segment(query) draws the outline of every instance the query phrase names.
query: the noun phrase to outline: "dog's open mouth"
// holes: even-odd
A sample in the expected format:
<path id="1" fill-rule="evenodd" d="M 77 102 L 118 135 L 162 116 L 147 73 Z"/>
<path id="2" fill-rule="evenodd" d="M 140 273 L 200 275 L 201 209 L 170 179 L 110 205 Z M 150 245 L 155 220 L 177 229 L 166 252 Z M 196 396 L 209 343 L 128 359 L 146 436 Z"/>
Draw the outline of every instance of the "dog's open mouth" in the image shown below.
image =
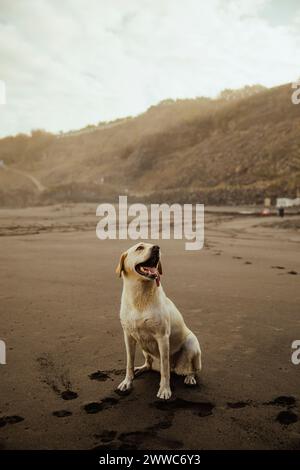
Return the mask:
<path id="1" fill-rule="evenodd" d="M 152 254 L 149 259 L 144 262 L 140 263 L 135 266 L 135 271 L 136 269 L 137 273 L 149 279 L 152 279 L 156 281 L 157 286 L 159 286 L 160 282 L 160 274 L 158 269 L 159 255 L 157 254 Z"/>

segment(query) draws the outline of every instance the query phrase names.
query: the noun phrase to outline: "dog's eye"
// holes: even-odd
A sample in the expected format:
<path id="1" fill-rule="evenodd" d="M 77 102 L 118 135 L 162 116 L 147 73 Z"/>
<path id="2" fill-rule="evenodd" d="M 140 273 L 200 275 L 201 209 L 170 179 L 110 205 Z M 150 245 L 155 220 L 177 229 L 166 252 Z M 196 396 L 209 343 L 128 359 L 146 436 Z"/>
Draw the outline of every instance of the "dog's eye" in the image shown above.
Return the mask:
<path id="1" fill-rule="evenodd" d="M 143 245 L 139 245 L 136 249 L 135 251 L 140 251 L 144 249 L 144 246 Z"/>

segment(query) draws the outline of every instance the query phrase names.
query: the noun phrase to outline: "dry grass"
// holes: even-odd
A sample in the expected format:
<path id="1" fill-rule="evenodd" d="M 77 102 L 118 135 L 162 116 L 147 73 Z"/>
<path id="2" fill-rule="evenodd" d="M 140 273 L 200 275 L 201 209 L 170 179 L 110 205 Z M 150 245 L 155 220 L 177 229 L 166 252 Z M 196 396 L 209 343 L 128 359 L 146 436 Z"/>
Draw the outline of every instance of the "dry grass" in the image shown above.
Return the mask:
<path id="1" fill-rule="evenodd" d="M 217 100 L 202 98 L 192 100 L 166 101 L 137 117 L 88 129 L 84 132 L 60 138 L 38 130 L 30 136 L 21 135 L 0 140 L 0 160 L 4 160 L 7 166 L 29 172 L 41 181 L 47 189 L 44 194 L 38 194 L 34 187 L 24 187 L 24 179 L 20 176 L 11 184 L 12 175 L 6 171 L 4 181 L 2 169 L 0 202 L 6 204 L 9 199 L 14 206 L 17 200 L 33 203 L 69 200 L 80 201 L 114 197 L 114 195 L 127 193 L 135 197 L 160 200 L 200 200 L 205 203 L 213 204 L 260 203 L 264 197 L 288 196 L 293 197 L 300 185 L 300 107 L 291 104 L 291 89 L 290 84 L 268 90 L 263 89 L 254 94 L 248 92 L 233 94 L 233 100 L 229 92 Z"/>

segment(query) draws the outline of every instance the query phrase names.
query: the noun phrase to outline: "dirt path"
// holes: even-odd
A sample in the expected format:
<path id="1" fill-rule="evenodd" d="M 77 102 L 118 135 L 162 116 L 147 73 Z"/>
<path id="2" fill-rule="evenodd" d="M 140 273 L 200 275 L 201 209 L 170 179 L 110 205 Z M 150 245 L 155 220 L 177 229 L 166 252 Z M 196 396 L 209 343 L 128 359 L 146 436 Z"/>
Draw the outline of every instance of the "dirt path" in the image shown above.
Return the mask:
<path id="1" fill-rule="evenodd" d="M 2 169 L 5 171 L 11 172 L 17 174 L 18 174 L 30 180 L 35 187 L 39 192 L 43 192 L 46 188 L 36 177 L 31 174 L 27 172 L 10 167 L 2 163 L 0 170 Z"/>

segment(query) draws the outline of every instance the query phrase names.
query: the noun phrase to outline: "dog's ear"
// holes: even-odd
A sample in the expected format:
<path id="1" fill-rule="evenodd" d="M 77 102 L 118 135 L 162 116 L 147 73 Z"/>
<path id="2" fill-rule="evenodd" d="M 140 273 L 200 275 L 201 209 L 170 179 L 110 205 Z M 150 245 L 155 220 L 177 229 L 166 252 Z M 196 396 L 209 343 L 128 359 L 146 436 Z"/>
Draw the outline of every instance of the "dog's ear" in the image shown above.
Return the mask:
<path id="1" fill-rule="evenodd" d="M 160 275 L 164 274 L 163 273 L 162 270 L 162 266 L 161 261 L 159 261 L 158 266 L 158 270 Z"/>
<path id="2" fill-rule="evenodd" d="M 127 253 L 123 253 L 120 258 L 119 263 L 116 269 L 116 272 L 119 277 L 121 277 L 122 270 L 123 271 L 125 271 L 124 266 L 124 262 L 127 255 Z"/>

